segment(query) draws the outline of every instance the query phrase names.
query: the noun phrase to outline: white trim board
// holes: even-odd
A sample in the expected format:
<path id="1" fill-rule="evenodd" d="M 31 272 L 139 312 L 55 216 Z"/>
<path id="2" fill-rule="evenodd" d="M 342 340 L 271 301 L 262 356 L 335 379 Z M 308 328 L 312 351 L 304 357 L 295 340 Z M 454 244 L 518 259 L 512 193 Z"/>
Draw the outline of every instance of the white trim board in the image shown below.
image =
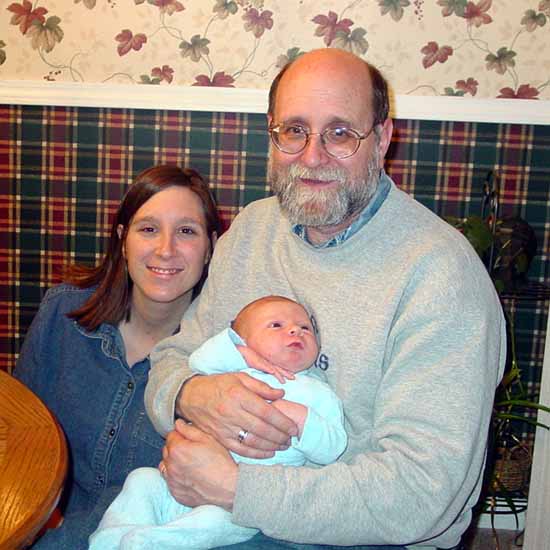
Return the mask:
<path id="1" fill-rule="evenodd" d="M 550 431 L 538 426 L 536 433 L 530 484 L 524 550 L 550 550 Z M 540 394 L 540 403 L 550 403 L 550 306 L 549 306 Z M 550 426 L 550 413 L 539 411 L 538 416 L 538 421 Z"/>
<path id="2" fill-rule="evenodd" d="M 0 104 L 61 106 L 181 110 L 221 112 L 266 113 L 268 90 L 252 89 L 141 85 L 128 85 L 92 84 L 30 81 L 0 80 Z M 394 118 L 427 120 L 550 125 L 550 100 L 481 99 L 443 96 L 419 96 L 397 95 L 391 112 Z"/>

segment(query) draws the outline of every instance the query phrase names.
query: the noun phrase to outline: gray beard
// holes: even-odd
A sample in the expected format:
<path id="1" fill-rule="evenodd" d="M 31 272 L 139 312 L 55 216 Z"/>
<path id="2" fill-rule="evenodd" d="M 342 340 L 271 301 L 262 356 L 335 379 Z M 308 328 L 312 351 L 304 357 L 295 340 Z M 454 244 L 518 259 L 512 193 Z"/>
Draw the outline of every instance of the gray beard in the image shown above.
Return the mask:
<path id="1" fill-rule="evenodd" d="M 310 227 L 320 227 L 337 225 L 350 218 L 365 208 L 370 201 L 377 187 L 380 176 L 378 157 L 375 149 L 365 168 L 365 175 L 360 178 L 351 178 L 345 168 L 339 167 L 310 169 L 297 163 L 286 166 L 275 166 L 270 155 L 268 166 L 268 173 L 273 191 L 278 198 L 282 210 L 292 224 L 298 224 Z M 316 179 L 328 181 L 335 181 L 340 184 L 335 188 L 329 189 L 312 189 L 300 184 L 300 178 Z"/>

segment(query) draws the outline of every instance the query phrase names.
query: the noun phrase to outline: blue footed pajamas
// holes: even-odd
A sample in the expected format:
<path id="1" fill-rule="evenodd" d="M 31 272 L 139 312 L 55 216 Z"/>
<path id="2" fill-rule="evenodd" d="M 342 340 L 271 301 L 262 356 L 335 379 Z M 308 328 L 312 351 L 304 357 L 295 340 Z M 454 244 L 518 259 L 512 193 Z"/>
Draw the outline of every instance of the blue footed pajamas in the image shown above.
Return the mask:
<path id="1" fill-rule="evenodd" d="M 164 480 L 156 468 L 140 468 L 131 473 L 127 478 L 121 492 L 105 513 L 96 532 L 90 538 L 90 550 L 118 550 L 159 549 L 202 550 L 249 541 L 259 530 L 232 524 L 232 514 L 217 506 L 208 505 L 191 508 L 177 503 L 170 493 Z M 248 368 L 234 344 L 244 343 L 233 330 L 227 329 L 209 340 L 192 354 L 190 359 L 193 370 L 205 374 L 224 372 L 243 371 L 275 387 L 285 388 L 285 399 L 301 403 L 309 409 L 301 438 L 293 438 L 289 449 L 277 452 L 273 458 L 261 460 L 251 459 L 233 454 L 233 458 L 239 462 L 301 466 L 308 460 L 322 465 L 335 461 L 346 448 L 347 438 L 343 425 L 343 412 L 341 402 L 327 384 L 312 376 L 306 371 L 297 374 L 295 379 L 281 384 L 271 375 Z M 218 365 L 219 358 L 223 358 L 224 366 Z"/>

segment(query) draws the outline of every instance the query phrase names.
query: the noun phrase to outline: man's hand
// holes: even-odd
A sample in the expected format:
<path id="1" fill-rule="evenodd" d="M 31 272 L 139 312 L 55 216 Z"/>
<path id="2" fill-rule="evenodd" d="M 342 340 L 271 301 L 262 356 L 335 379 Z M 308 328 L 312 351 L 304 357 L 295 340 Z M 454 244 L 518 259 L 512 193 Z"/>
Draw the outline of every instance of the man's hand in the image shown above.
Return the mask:
<path id="1" fill-rule="evenodd" d="M 240 455 L 252 458 L 268 458 L 273 456 L 275 451 L 288 448 L 291 436 L 297 435 L 298 431 L 296 424 L 269 402 L 282 398 L 284 390 L 276 390 L 244 373 L 230 373 L 225 374 L 192 377 L 184 386 L 178 397 L 176 410 L 178 414 L 185 417 L 204 432 L 211 435 L 227 449 Z M 247 431 L 249 435 L 240 443 L 237 435 L 241 430 Z"/>
<path id="2" fill-rule="evenodd" d="M 168 434 L 163 452 L 163 459 L 159 467 L 173 497 L 182 504 L 193 507 L 205 504 L 218 505 L 231 512 L 237 484 L 238 467 L 227 450 L 212 437 L 202 432 L 193 426 L 185 424 L 182 420 L 177 420 L 175 424 L 175 430 Z"/>
<path id="3" fill-rule="evenodd" d="M 287 369 L 271 362 L 252 349 L 247 346 L 237 345 L 236 347 L 245 360 L 248 366 L 265 373 L 273 375 L 280 383 L 284 384 L 287 378 L 291 380 L 295 379 L 295 374 Z"/>

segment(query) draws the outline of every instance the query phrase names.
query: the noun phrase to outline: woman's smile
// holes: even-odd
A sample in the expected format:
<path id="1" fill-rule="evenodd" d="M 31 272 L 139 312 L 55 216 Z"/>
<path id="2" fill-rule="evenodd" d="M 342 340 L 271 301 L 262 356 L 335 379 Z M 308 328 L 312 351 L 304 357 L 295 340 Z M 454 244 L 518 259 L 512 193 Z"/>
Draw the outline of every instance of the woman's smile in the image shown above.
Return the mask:
<path id="1" fill-rule="evenodd" d="M 165 268 L 153 266 L 148 266 L 148 269 L 157 275 L 164 276 L 171 276 L 179 273 L 185 270 L 182 268 Z"/>

